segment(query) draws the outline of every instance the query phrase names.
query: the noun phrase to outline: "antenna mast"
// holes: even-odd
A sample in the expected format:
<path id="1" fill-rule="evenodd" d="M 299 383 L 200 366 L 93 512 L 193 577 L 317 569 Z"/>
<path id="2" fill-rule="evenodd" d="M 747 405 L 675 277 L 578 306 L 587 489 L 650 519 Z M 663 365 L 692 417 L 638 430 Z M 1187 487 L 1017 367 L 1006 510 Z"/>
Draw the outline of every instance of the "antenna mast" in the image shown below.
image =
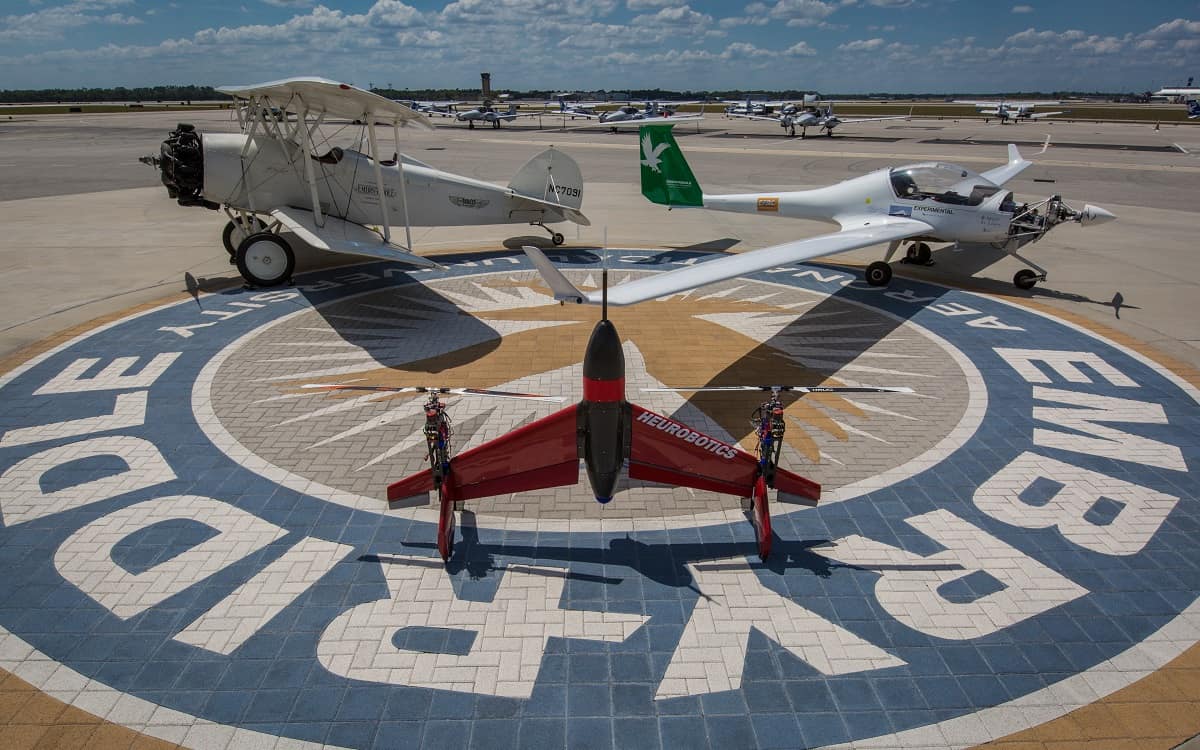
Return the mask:
<path id="1" fill-rule="evenodd" d="M 602 253 L 602 320 L 607 320 L 607 281 L 608 277 L 607 260 L 608 251 L 607 244 L 607 226 L 604 227 L 604 245 Z"/>

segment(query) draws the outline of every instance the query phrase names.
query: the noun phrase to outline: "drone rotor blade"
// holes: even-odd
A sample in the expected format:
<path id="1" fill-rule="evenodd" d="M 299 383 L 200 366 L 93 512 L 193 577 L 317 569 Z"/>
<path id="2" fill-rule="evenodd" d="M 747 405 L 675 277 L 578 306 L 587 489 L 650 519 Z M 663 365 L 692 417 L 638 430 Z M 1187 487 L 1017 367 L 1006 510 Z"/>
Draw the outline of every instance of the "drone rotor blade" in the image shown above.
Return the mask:
<path id="1" fill-rule="evenodd" d="M 493 390 L 472 388 L 452 388 L 445 391 L 454 394 L 468 396 L 482 396 L 486 397 L 531 400 L 560 403 L 564 400 L 562 397 L 550 396 Z"/>
<path id="2" fill-rule="evenodd" d="M 818 386 L 779 386 L 763 385 L 761 386 L 709 386 L 670 388 L 666 387 L 658 388 L 643 388 L 643 392 L 733 392 L 756 391 L 769 392 L 773 391 L 807 393 L 914 393 L 910 387 L 860 387 Z"/>
<path id="3" fill-rule="evenodd" d="M 428 392 L 430 389 L 423 387 L 400 387 L 374 386 L 343 384 L 305 384 L 300 386 L 302 389 L 314 389 L 334 391 L 345 390 L 399 393 L 412 392 Z"/>
<path id="4" fill-rule="evenodd" d="M 434 393 L 450 395 L 475 396 L 543 401 L 550 402 L 562 402 L 563 398 L 559 397 L 484 389 L 457 387 L 439 387 L 417 386 L 399 387 L 340 384 L 304 384 L 301 388 L 335 391 L 344 390 L 389 393 Z"/>

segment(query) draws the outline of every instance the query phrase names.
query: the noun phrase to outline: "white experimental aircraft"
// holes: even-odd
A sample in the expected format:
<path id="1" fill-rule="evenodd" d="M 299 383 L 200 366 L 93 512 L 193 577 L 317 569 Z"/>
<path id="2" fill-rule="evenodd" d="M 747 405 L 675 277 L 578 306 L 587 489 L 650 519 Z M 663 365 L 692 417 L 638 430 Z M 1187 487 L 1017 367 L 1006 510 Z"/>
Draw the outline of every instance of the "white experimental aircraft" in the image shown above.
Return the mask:
<path id="1" fill-rule="evenodd" d="M 288 281 L 295 267 L 294 253 L 281 232 L 289 232 L 315 249 L 402 262 L 425 268 L 439 265 L 412 252 L 411 227 L 528 224 L 544 228 L 557 246 L 564 238 L 545 224 L 566 221 L 589 225 L 580 209 L 584 190 L 579 166 L 569 155 L 551 148 L 532 157 L 505 187 L 439 170 L 405 155 L 380 153 L 376 125 L 391 125 L 397 146 L 401 127 L 433 128 L 425 116 L 403 105 L 356 87 L 320 78 L 294 78 L 265 84 L 217 89 L 234 97 L 243 133 L 197 133 L 192 125 L 181 124 L 163 143 L 158 154 L 140 160 L 158 167 L 169 195 L 182 205 L 224 210 L 229 219 L 223 234 L 224 245 L 247 283 L 268 287 Z M 314 144 L 327 117 L 364 122 L 370 153 L 336 147 L 318 149 Z M 292 116 L 281 120 L 268 116 L 273 107 Z M 403 226 L 405 244 L 398 244 L 392 229 Z"/>
<path id="2" fill-rule="evenodd" d="M 1017 204 L 1003 185 L 1030 165 L 1011 144 L 1008 163 L 978 174 L 956 165 L 937 162 L 882 169 L 827 187 L 803 191 L 714 195 L 703 193 L 668 127 L 647 125 L 640 130 L 642 192 L 650 201 L 662 205 L 826 221 L 840 225 L 840 231 L 711 260 L 630 281 L 607 290 L 607 302 L 616 305 L 627 305 L 668 295 L 746 274 L 888 242 L 886 258 L 868 265 L 865 279 L 873 286 L 886 286 L 893 275 L 889 262 L 904 241 L 913 242 L 906 253 L 912 262 L 929 262 L 930 250 L 926 242 L 989 245 L 1029 265 L 1014 276 L 1016 286 L 1027 290 L 1046 277 L 1046 271 L 1017 253 L 1020 247 L 1038 241 L 1057 225 L 1068 222 L 1094 226 L 1115 219 L 1113 213 L 1089 204 L 1076 211 L 1057 196 L 1035 203 Z M 537 249 L 525 249 L 560 301 L 597 304 L 603 302 L 600 292 L 580 293 Z"/>

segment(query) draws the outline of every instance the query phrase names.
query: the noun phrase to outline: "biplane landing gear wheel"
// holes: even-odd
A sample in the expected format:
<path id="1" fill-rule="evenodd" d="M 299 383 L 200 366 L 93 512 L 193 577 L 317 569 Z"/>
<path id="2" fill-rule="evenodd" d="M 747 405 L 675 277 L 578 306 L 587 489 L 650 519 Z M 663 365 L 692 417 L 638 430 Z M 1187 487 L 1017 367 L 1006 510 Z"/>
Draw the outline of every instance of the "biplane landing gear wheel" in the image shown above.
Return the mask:
<path id="1" fill-rule="evenodd" d="M 242 217 L 238 217 L 226 223 L 222 233 L 222 243 L 229 255 L 231 264 L 236 262 L 237 248 L 245 238 L 251 234 L 262 232 L 266 229 L 266 224 L 260 219 L 256 217 L 250 217 L 249 224 L 250 228 L 248 232 L 242 228 Z"/>
<path id="2" fill-rule="evenodd" d="M 1016 287 L 1023 290 L 1030 290 L 1034 288 L 1040 277 L 1036 272 L 1030 269 L 1022 269 L 1015 274 L 1013 278 L 1013 282 Z"/>
<path id="3" fill-rule="evenodd" d="M 552 234 L 551 239 L 553 245 L 558 246 L 562 245 L 566 241 L 562 233 L 556 232 Z"/>
<path id="4" fill-rule="evenodd" d="M 756 480 L 752 491 L 751 504 L 751 522 L 755 530 L 759 556 L 764 562 L 770 555 L 772 540 L 772 533 L 766 482 L 764 477 L 760 476 Z"/>
<path id="5" fill-rule="evenodd" d="M 925 243 L 911 243 L 906 252 L 906 261 L 913 264 L 920 265 L 929 265 L 931 261 L 931 248 Z"/>
<path id="6" fill-rule="evenodd" d="M 267 232 L 261 232 L 248 236 L 238 247 L 236 257 L 237 267 L 243 278 L 253 286 L 268 287 L 279 285 L 291 278 L 295 264 L 295 257 L 288 243 L 278 236 Z"/>
<path id="7" fill-rule="evenodd" d="M 440 509 L 438 532 L 438 547 L 439 553 L 444 563 L 448 561 L 453 552 L 455 527 L 456 523 L 455 508 L 455 502 L 447 496 L 444 489 L 439 491 Z"/>
<path id="8" fill-rule="evenodd" d="M 890 265 L 882 261 L 877 261 L 870 264 L 867 268 L 865 274 L 866 280 L 869 285 L 878 287 L 885 286 L 889 283 L 893 275 Z"/>

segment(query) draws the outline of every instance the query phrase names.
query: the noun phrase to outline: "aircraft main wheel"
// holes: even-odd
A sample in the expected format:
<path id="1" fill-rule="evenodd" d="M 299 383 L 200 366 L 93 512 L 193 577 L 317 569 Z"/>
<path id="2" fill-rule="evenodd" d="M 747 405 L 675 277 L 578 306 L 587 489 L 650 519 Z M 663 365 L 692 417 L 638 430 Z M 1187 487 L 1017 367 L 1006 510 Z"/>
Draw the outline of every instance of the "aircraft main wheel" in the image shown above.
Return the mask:
<path id="1" fill-rule="evenodd" d="M 238 246 L 245 238 L 251 234 L 262 232 L 266 229 L 266 225 L 261 219 L 251 216 L 249 223 L 249 232 L 242 228 L 242 217 L 227 222 L 222 233 L 222 242 L 231 259 L 235 258 Z"/>
<path id="2" fill-rule="evenodd" d="M 867 267 L 865 275 L 867 283 L 872 286 L 886 286 L 890 281 L 893 275 L 890 265 L 882 261 L 877 261 L 872 263 Z"/>
<path id="3" fill-rule="evenodd" d="M 295 257 L 288 243 L 278 236 L 267 232 L 261 232 L 249 236 L 239 245 L 236 256 L 238 270 L 246 281 L 255 286 L 266 287 L 275 286 L 285 282 L 291 277 L 295 264 Z"/>
<path id="4" fill-rule="evenodd" d="M 558 246 L 562 245 L 564 243 L 565 239 L 561 233 L 555 232 L 551 238 L 553 245 Z"/>
<path id="5" fill-rule="evenodd" d="M 1023 290 L 1029 290 L 1034 288 L 1038 280 L 1038 274 L 1030 269 L 1022 269 L 1015 274 L 1013 278 L 1013 282 L 1016 287 Z"/>
<path id="6" fill-rule="evenodd" d="M 921 265 L 928 265 L 931 260 L 931 249 L 926 243 L 914 243 L 908 246 L 906 253 L 906 260 L 911 263 Z"/>

